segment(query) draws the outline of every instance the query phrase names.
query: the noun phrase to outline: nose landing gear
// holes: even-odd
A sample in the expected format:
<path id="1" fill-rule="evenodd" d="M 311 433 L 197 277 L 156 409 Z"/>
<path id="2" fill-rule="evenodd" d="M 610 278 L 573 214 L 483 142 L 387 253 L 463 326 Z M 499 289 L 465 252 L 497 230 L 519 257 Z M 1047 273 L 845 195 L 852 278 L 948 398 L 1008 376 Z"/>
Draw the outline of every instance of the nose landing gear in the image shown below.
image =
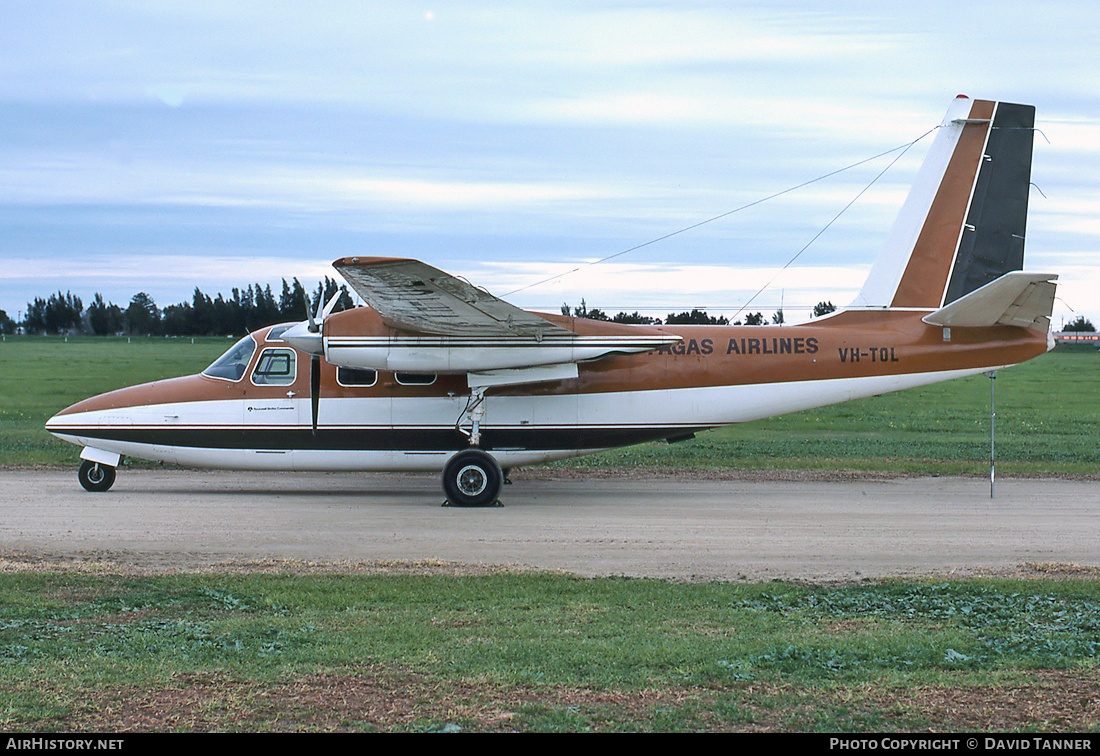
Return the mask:
<path id="1" fill-rule="evenodd" d="M 117 468 L 89 460 L 83 460 L 78 471 L 78 479 L 84 489 L 91 492 L 101 492 L 109 490 L 115 481 Z"/>

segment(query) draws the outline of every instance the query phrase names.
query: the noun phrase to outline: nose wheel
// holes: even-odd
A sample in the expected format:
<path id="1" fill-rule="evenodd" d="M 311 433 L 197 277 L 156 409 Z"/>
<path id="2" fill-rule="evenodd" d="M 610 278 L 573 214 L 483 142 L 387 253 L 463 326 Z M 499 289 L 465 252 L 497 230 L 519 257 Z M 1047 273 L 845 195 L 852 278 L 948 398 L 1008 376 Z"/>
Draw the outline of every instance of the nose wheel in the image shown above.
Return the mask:
<path id="1" fill-rule="evenodd" d="M 116 478 L 116 468 L 107 465 L 89 460 L 84 460 L 81 464 L 78 471 L 78 479 L 84 489 L 91 492 L 102 492 L 110 489 Z"/>
<path id="2" fill-rule="evenodd" d="M 444 468 L 442 476 L 442 486 L 449 506 L 474 507 L 498 505 L 498 497 L 504 481 L 504 475 L 498 462 L 489 454 L 479 449 L 468 449 L 453 456 Z"/>

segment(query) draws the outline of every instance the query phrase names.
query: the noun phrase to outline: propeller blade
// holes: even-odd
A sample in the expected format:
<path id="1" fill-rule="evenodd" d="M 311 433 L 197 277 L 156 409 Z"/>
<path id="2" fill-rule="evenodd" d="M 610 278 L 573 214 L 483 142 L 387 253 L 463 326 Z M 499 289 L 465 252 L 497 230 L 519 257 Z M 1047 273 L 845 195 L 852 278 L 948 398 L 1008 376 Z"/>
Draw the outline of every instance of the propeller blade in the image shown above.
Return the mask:
<path id="1" fill-rule="evenodd" d="M 320 375 L 321 371 L 320 358 L 317 354 L 311 357 L 310 388 L 312 427 L 312 433 L 316 436 L 317 428 L 320 392 Z"/>
<path id="2" fill-rule="evenodd" d="M 323 322 L 331 313 L 341 293 L 339 290 L 334 293 L 325 306 L 320 317 L 320 321 Z"/>
<path id="3" fill-rule="evenodd" d="M 312 312 L 307 303 L 306 312 L 309 325 L 308 327 L 310 332 L 315 333 L 319 332 L 324 321 L 331 312 L 341 292 L 337 291 L 330 298 L 322 307 L 323 297 L 319 297 L 317 302 L 316 315 Z"/>

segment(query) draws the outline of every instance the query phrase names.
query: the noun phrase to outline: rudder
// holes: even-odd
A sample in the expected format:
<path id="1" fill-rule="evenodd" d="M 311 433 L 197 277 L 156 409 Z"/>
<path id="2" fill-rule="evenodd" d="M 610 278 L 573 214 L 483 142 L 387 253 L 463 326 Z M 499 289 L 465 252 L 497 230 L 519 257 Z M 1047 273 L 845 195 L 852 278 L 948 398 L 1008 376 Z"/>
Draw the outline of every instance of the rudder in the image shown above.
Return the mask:
<path id="1" fill-rule="evenodd" d="M 995 110 L 982 163 L 975 185 L 973 196 L 943 304 L 948 304 L 1011 271 L 1022 270 L 1033 144 L 1035 110 L 1033 106 L 999 103 Z"/>
<path id="2" fill-rule="evenodd" d="M 1022 269 L 1035 107 L 958 97 L 952 104 L 880 254 L 853 306 L 939 309 L 1009 272 Z"/>

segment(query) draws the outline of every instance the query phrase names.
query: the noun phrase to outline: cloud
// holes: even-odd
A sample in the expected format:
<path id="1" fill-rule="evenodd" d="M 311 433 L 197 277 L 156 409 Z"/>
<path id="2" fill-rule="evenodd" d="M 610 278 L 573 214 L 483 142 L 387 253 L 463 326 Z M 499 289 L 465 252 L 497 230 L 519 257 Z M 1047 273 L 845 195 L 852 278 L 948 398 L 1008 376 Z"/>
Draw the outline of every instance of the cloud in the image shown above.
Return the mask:
<path id="1" fill-rule="evenodd" d="M 327 266 L 330 252 L 411 253 L 476 274 L 483 263 L 530 263 L 546 271 L 618 252 L 914 139 L 936 125 L 955 93 L 1036 103 L 1040 130 L 1032 179 L 1049 199 L 1032 195 L 1028 258 L 1057 270 L 1059 250 L 1087 253 L 1096 247 L 1100 197 L 1091 185 L 1100 163 L 1100 117 L 1095 77 L 1100 55 L 1091 31 L 1100 21 L 1100 5 L 1082 2 L 882 5 L 874 2 L 812 3 L 793 0 L 760 6 L 601 2 L 413 4 L 395 2 L 282 4 L 255 2 L 13 4 L 0 31 L 0 230 L 5 260 L 64 260 L 49 284 L 95 287 L 118 282 L 115 269 L 186 258 L 185 268 L 165 267 L 163 299 L 186 299 L 195 285 L 215 291 L 236 261 L 258 257 L 267 281 L 294 274 L 296 264 Z M 640 270 L 580 279 L 572 293 L 614 291 L 625 304 L 650 295 L 662 280 L 684 291 L 732 261 L 746 281 L 788 259 L 881 169 L 879 163 L 618 259 L 617 263 L 674 265 L 668 277 Z M 874 255 L 924 145 L 920 143 L 798 263 L 859 273 Z M 0 292 L 0 308 L 16 309 L 26 294 L 10 276 Z M 1076 309 L 1097 307 L 1086 294 L 1066 285 Z M 103 264 L 66 277 L 94 253 Z M 726 302 L 752 287 L 712 292 Z M 1073 279 L 1091 280 L 1086 260 Z M 791 297 L 805 286 L 778 282 Z"/>
<path id="2" fill-rule="evenodd" d="M 592 265 L 581 262 L 567 266 L 538 263 L 486 263 L 465 269 L 462 275 L 499 296 L 515 289 L 522 290 L 505 298 L 533 309 L 557 311 L 561 304 L 579 305 L 583 297 L 588 305 L 611 313 L 639 310 L 647 314 L 663 317 L 669 313 L 700 308 L 714 314 L 734 315 L 745 308 L 749 311 L 772 311 L 782 308 L 791 313 L 807 313 L 820 301 L 829 300 L 838 305 L 846 304 L 854 298 L 866 275 L 866 268 L 830 266 L 792 269 L 745 267 L 732 263 L 728 265 L 644 265 L 614 262 Z M 552 279 L 532 289 L 522 288 L 547 279 Z M 761 295 L 761 290 L 770 285 L 768 293 Z"/>

